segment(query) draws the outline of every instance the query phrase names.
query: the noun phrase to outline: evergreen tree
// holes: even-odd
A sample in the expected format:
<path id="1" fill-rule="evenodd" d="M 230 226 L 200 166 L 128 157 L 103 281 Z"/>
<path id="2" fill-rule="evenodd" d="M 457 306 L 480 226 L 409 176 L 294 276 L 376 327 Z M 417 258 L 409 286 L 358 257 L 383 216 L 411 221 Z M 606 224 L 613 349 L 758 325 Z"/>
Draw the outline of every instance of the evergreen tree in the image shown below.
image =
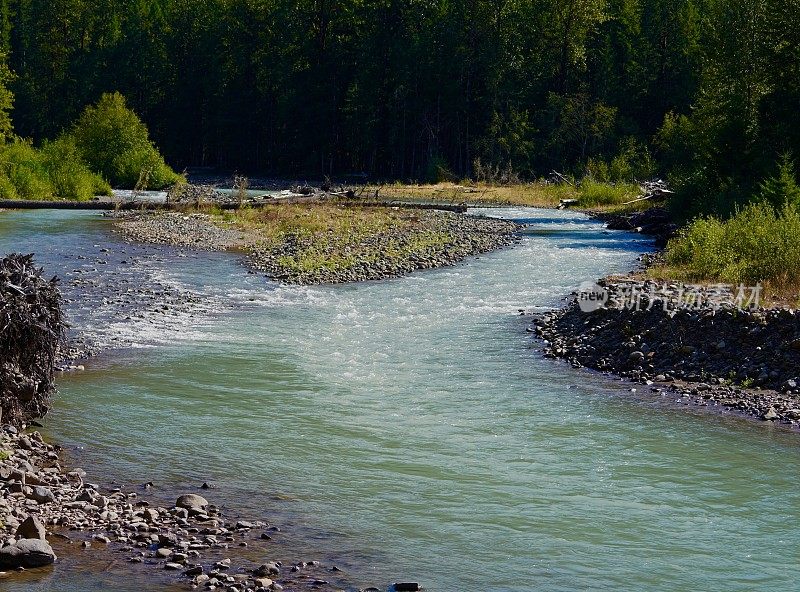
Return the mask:
<path id="1" fill-rule="evenodd" d="M 777 210 L 781 209 L 784 205 L 789 204 L 800 206 L 800 186 L 798 186 L 797 179 L 791 156 L 787 153 L 781 157 L 778 163 L 777 172 L 761 184 L 760 189 L 760 198 L 769 203 Z"/>

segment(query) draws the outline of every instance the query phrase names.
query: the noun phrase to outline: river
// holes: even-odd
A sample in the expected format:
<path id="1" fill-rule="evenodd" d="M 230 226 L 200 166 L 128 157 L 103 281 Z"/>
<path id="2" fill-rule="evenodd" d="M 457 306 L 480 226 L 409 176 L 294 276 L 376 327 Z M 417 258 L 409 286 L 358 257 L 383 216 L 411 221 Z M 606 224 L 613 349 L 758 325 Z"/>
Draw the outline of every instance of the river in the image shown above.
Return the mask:
<path id="1" fill-rule="evenodd" d="M 618 381 L 541 358 L 519 312 L 550 309 L 583 281 L 630 269 L 648 244 L 635 235 L 604 231 L 601 224 L 577 213 L 527 209 L 484 210 L 528 223 L 521 244 L 450 268 L 421 272 L 402 279 L 344 286 L 282 287 L 244 271 L 237 254 L 208 254 L 125 244 L 110 232 L 110 222 L 91 212 L 0 212 L 0 252 L 33 251 L 49 273 L 63 276 L 74 327 L 106 350 L 86 363 L 86 371 L 61 375 L 57 402 L 43 430 L 98 482 L 134 486 L 151 480 L 164 498 L 211 483 L 207 497 L 235 514 L 280 524 L 285 540 L 277 553 L 300 553 L 343 568 L 345 587 L 385 586 L 396 580 L 419 580 L 429 591 L 498 590 L 797 590 L 795 568 L 800 550 L 800 441 L 794 433 L 734 417 L 689 410 Z M 147 573 L 116 564 L 101 574 L 101 565 L 71 557 L 52 574 L 5 586 L 10 590 L 142 590 Z M 154 285 L 197 296 L 189 305 L 161 311 L 151 298 L 150 311 L 122 314 L 113 294 L 90 295 L 76 277 L 102 283 L 113 275 L 115 285 Z"/>

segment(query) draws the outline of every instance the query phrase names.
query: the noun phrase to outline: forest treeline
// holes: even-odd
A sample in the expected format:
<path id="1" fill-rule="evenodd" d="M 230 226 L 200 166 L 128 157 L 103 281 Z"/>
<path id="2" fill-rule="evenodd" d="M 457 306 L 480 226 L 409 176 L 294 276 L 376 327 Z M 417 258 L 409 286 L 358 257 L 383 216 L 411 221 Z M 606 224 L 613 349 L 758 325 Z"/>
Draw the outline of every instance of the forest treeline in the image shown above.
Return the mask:
<path id="1" fill-rule="evenodd" d="M 687 210 L 723 210 L 749 198 L 788 159 L 789 171 L 800 152 L 800 0 L 0 0 L 0 44 L 13 77 L 4 76 L 15 98 L 12 116 L 15 133 L 38 141 L 56 137 L 104 93 L 119 91 L 146 123 L 169 163 L 177 168 L 200 165 L 279 174 L 321 176 L 365 172 L 374 178 L 428 180 L 455 177 L 545 176 L 553 169 L 610 181 L 668 174 Z"/>

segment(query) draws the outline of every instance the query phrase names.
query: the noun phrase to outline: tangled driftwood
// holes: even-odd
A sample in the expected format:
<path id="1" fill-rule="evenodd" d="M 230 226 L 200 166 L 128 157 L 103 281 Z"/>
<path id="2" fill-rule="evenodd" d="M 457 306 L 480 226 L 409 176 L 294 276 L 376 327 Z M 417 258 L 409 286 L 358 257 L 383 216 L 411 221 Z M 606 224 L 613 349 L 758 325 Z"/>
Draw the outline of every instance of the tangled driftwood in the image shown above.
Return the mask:
<path id="1" fill-rule="evenodd" d="M 2 410 L 2 423 L 19 424 L 44 415 L 47 411 L 50 397 L 54 390 L 54 366 L 59 345 L 63 343 L 66 329 L 61 306 L 61 297 L 55 277 L 49 281 L 42 278 L 42 269 L 34 266 L 33 255 L 12 254 L 0 260 L 0 406 Z"/>

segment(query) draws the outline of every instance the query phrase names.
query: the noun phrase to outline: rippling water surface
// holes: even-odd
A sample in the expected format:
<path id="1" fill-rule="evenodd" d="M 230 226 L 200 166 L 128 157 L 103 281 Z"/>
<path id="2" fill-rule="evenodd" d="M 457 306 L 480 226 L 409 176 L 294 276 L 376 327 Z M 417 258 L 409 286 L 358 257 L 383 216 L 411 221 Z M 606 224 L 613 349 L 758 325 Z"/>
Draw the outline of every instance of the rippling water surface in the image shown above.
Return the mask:
<path id="1" fill-rule="evenodd" d="M 235 255 L 208 255 L 125 245 L 109 234 L 108 222 L 88 213 L 0 213 L 0 251 L 35 250 L 51 273 L 70 274 L 78 252 L 94 257 L 99 245 L 110 249 L 103 273 L 126 272 L 132 283 L 154 281 L 204 296 L 197 313 L 110 320 L 115 308 L 82 304 L 78 289 L 72 294 L 77 328 L 119 349 L 88 362 L 86 372 L 63 376 L 56 408 L 46 422 L 49 436 L 72 447 L 74 457 L 97 481 L 135 484 L 153 480 L 164 497 L 207 481 L 215 485 L 209 496 L 243 515 L 283 524 L 287 545 L 345 568 L 347 586 L 385 585 L 398 579 L 418 579 L 430 590 L 797 590 L 795 569 L 800 548 L 800 453 L 797 435 L 734 418 L 687 412 L 616 382 L 539 357 L 517 311 L 551 308 L 582 281 L 629 269 L 645 246 L 635 236 L 604 232 L 601 225 L 578 214 L 537 210 L 488 210 L 489 214 L 516 218 L 529 224 L 519 246 L 446 268 L 391 281 L 332 287 L 278 287 L 243 271 Z M 78 567 L 14 590 L 142 589 L 123 569 L 99 576 Z M 135 255 L 135 267 L 119 265 Z"/>

